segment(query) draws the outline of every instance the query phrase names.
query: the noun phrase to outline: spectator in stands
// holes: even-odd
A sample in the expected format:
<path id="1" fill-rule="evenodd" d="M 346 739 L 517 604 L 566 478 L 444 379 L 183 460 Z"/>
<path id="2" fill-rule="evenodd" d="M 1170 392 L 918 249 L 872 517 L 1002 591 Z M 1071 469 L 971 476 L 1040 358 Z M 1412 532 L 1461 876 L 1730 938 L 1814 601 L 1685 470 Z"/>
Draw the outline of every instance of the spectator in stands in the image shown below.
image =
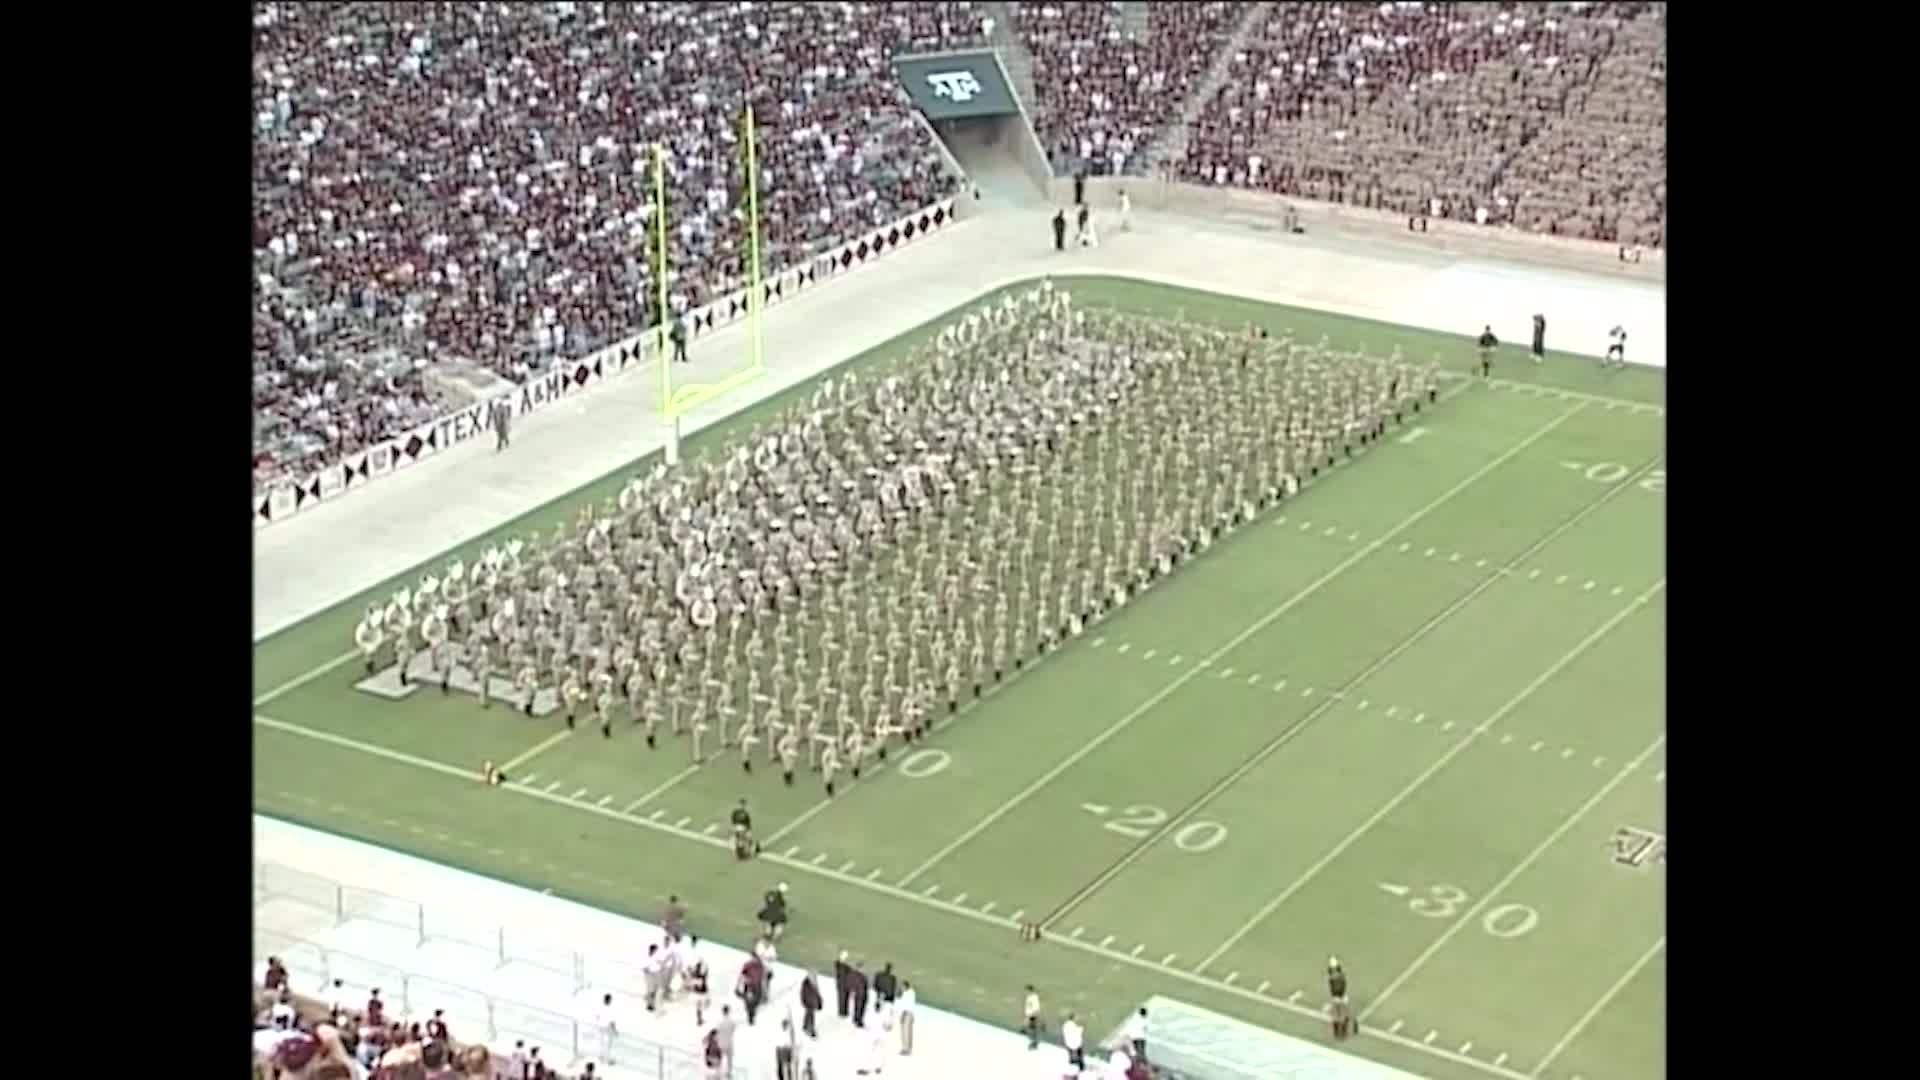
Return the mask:
<path id="1" fill-rule="evenodd" d="M 287 988 L 289 979 L 288 971 L 278 956 L 269 956 L 264 973 L 260 980 L 261 984 L 269 990 L 282 990 Z"/>

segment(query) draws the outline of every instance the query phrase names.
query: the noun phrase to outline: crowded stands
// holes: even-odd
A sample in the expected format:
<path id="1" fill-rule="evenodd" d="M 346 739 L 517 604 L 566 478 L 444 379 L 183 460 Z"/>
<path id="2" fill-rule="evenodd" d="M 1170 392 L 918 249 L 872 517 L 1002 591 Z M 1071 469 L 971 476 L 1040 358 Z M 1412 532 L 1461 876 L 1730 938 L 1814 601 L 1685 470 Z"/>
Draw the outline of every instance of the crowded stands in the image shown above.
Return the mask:
<path id="1" fill-rule="evenodd" d="M 778 269 L 938 200 L 958 183 L 911 112 L 888 65 L 894 53 L 980 44 L 983 13 L 967 3 L 753 5 L 549 3 L 544 4 L 266 3 L 255 6 L 253 183 L 255 199 L 254 360 L 256 481 L 310 469 L 430 418 L 440 409 L 420 373 L 432 363 L 460 358 L 521 379 L 558 358 L 578 357 L 647 325 L 657 289 L 651 282 L 652 146 L 668 146 L 670 304 L 694 307 L 738 288 L 746 275 L 740 118 L 750 98 L 758 117 L 763 268 Z"/>
<path id="2" fill-rule="evenodd" d="M 1030 53 L 1037 101 L 1032 118 L 1056 171 L 1106 175 L 1138 174 L 1144 165 L 1147 147 L 1161 128 L 1173 120 L 1251 4 L 1240 2 L 1165 3 L 1148 5 L 1146 33 L 1134 41 L 1125 34 L 1121 3 L 1055 2 L 1037 4 L 1008 3 L 1013 28 Z"/>
<path id="3" fill-rule="evenodd" d="M 1663 241 L 1665 184 L 1665 34 L 1663 5 L 1638 3 L 1515 4 L 1273 4 L 1196 123 L 1179 178 L 1204 183 L 1241 186 L 1415 216 L 1519 227 L 1531 232 L 1659 247 Z"/>

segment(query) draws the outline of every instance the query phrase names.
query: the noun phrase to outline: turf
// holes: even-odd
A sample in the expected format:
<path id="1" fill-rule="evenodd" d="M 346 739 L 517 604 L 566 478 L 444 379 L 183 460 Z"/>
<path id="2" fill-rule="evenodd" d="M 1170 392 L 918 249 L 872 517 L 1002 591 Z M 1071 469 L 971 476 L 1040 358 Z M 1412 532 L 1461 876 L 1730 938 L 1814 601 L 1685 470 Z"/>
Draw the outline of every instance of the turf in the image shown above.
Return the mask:
<path id="1" fill-rule="evenodd" d="M 954 718 L 929 746 L 825 801 L 817 786 L 742 775 L 729 758 L 693 771 L 678 743 L 652 754 L 630 733 L 550 740 L 558 726 L 430 693 L 392 704 L 353 691 L 354 664 L 323 669 L 348 651 L 359 598 L 259 643 L 256 654 L 255 804 L 258 810 L 651 919 L 667 891 L 679 892 L 714 936 L 743 943 L 757 894 L 775 879 L 792 882 L 796 916 L 785 954 L 822 964 L 841 946 L 912 971 L 928 1002 L 1012 1026 L 1026 981 L 1103 1031 L 1155 992 L 1315 1038 L 1326 956 L 1342 957 L 1368 1031 L 1347 1049 L 1428 1076 L 1642 1077 L 1664 1073 L 1664 863 L 1627 867 L 1613 858 L 1618 827 L 1664 831 L 1664 373 L 1646 368 L 1602 373 L 1587 359 L 1556 355 L 1538 367 L 1509 349 L 1490 384 L 1466 379 L 1392 437 L 1228 538 L 1167 582 Z M 1467 339 L 1176 289 L 1094 277 L 1071 281 L 1077 302 L 1237 326 L 1250 320 L 1339 347 L 1433 355 L 1463 374 L 1475 355 Z M 768 858 L 736 865 L 708 831 L 740 795 L 751 798 Z M 618 486 L 624 470 L 510 525 L 547 527 Z M 548 743 L 514 771 L 528 786 L 490 791 L 468 777 L 483 759 L 511 760 Z M 689 441 L 694 453 L 777 407 L 778 398 Z M 1014 921 L 1047 922 L 1049 941 L 1023 944 Z M 897 341 L 849 363 L 885 363 L 901 355 Z"/>

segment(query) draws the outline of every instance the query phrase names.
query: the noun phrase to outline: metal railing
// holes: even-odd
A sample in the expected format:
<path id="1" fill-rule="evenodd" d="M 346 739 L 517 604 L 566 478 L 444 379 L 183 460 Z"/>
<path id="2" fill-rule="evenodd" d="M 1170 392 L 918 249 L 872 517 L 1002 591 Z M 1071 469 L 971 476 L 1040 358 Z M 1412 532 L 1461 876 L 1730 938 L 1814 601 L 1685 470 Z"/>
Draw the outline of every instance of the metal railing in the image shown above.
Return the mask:
<path id="1" fill-rule="evenodd" d="M 399 1015 L 417 1017 L 442 1009 L 456 1042 L 482 1041 L 495 1048 L 516 1039 L 541 1048 L 543 1058 L 557 1063 L 590 1059 L 612 1066 L 623 1076 L 702 1080 L 709 1075 L 697 1051 L 701 1034 L 688 1023 L 685 1049 L 624 1033 L 609 1040 L 589 1019 L 511 999 L 498 993 L 421 974 L 389 959 L 378 959 L 303 936 L 255 926 L 253 949 L 256 963 L 276 955 L 290 971 L 292 990 L 357 1012 L 376 988 Z M 528 976 L 555 975 L 555 987 L 570 997 L 589 988 L 618 994 L 621 1001 L 634 1002 L 644 995 L 644 978 L 640 968 L 594 954 L 543 944 L 529 935 L 498 926 L 482 928 L 447 912 L 433 913 L 419 902 L 349 885 L 272 864 L 255 863 L 254 902 L 289 901 L 328 916 L 335 927 L 358 921 L 397 930 L 416 948 L 451 945 L 498 969 L 518 964 L 535 969 Z M 736 1062 L 726 1075 L 735 1080 L 764 1080 L 772 1072 Z"/>

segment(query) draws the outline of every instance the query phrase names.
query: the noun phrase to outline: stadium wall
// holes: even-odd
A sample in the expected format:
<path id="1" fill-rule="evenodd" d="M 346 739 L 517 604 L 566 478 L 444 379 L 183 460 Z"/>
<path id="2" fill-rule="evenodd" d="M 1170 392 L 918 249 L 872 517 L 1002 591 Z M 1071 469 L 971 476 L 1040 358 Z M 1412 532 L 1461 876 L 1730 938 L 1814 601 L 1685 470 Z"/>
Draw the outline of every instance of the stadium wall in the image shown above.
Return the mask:
<path id="1" fill-rule="evenodd" d="M 503 398 L 512 406 L 514 422 L 557 401 L 574 398 L 600 383 L 650 365 L 657 352 L 656 331 L 643 330 L 581 359 L 557 362 L 552 368 L 508 392 L 466 404 L 398 436 L 350 454 L 310 474 L 280 478 L 252 497 L 253 526 L 261 529 L 370 484 L 488 431 L 488 409 Z M 947 228 L 954 220 L 956 199 L 947 198 L 881 227 L 877 227 L 799 266 L 781 271 L 763 283 L 763 308 L 834 282 L 848 272 L 882 258 L 919 239 Z M 689 335 L 696 340 L 746 317 L 749 310 L 748 290 L 742 288 L 689 314 Z"/>
<path id="2" fill-rule="evenodd" d="M 1289 206 L 1298 213 L 1301 226 L 1309 230 L 1320 228 L 1349 233 L 1395 234 L 1397 240 L 1418 242 L 1443 253 L 1551 265 L 1665 283 L 1664 250 L 1645 250 L 1638 262 L 1622 262 L 1618 244 L 1532 233 L 1512 228 L 1430 219 L 1426 233 L 1409 233 L 1406 215 L 1238 188 L 1198 184 L 1161 178 L 1097 177 L 1086 180 L 1085 199 L 1095 209 L 1117 209 L 1119 189 L 1128 189 L 1135 209 L 1152 209 L 1227 219 L 1232 223 L 1270 230 L 1280 229 Z M 1073 183 L 1069 176 L 1052 181 L 1051 196 L 1057 205 L 1072 205 Z"/>

